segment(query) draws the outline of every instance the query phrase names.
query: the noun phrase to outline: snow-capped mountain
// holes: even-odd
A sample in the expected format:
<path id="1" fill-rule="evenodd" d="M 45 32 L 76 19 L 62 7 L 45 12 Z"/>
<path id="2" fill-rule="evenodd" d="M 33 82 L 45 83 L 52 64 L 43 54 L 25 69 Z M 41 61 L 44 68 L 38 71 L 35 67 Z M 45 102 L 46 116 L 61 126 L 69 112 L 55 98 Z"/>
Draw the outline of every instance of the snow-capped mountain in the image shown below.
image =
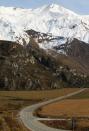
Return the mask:
<path id="1" fill-rule="evenodd" d="M 59 5 L 53 4 L 51 5 L 46 5 L 40 8 L 34 9 L 25 9 L 10 7 L 0 7 L 0 39 L 2 40 L 17 41 L 22 44 L 23 44 L 23 38 L 28 44 L 29 40 L 29 37 L 26 31 L 32 29 L 39 32 L 46 33 L 50 33 L 54 36 L 58 36 L 70 39 L 76 38 L 87 43 L 89 43 L 89 16 L 81 16 Z"/>
<path id="2" fill-rule="evenodd" d="M 36 89 L 36 90 L 40 89 L 44 90 L 45 89 L 52 89 L 64 87 L 89 87 L 89 30 L 89 16 L 81 16 L 63 7 L 58 5 L 53 4 L 51 5 L 46 5 L 40 8 L 34 9 L 25 9 L 10 7 L 0 7 L 0 89 L 7 90 L 31 90 Z"/>

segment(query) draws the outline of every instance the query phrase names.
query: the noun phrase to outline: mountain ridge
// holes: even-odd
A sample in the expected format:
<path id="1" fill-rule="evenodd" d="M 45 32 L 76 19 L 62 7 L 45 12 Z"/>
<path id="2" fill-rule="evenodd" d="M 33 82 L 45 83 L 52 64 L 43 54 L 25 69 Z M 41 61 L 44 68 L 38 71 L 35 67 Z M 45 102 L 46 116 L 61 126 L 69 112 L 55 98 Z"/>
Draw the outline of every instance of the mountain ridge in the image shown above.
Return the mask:
<path id="1" fill-rule="evenodd" d="M 0 90 L 23 90 L 52 89 L 64 87 L 89 87 L 89 35 L 88 16 L 81 16 L 74 13 L 68 10 L 63 7 L 53 4 L 53 5 L 46 6 L 36 9 L 23 9 L 11 7 L 9 8 L 1 7 L 0 10 L 0 70 L 1 68 L 0 77 Z"/>
<path id="2" fill-rule="evenodd" d="M 42 33 L 50 33 L 55 36 L 63 36 L 63 37 L 72 39 L 76 38 L 87 43 L 89 42 L 89 32 L 87 28 L 89 24 L 88 19 L 88 15 L 85 20 L 85 16 L 78 15 L 75 13 L 61 6 L 53 4 L 49 5 L 46 5 L 36 9 L 24 9 L 12 7 L 0 7 L 0 39 L 3 40 L 16 41 L 20 43 L 21 44 L 23 44 L 23 39 L 25 40 L 28 45 L 29 41 L 28 36 L 26 32 L 26 31 L 32 29 L 36 31 L 38 31 Z M 4 33 L 3 31 L 4 29 Z"/>

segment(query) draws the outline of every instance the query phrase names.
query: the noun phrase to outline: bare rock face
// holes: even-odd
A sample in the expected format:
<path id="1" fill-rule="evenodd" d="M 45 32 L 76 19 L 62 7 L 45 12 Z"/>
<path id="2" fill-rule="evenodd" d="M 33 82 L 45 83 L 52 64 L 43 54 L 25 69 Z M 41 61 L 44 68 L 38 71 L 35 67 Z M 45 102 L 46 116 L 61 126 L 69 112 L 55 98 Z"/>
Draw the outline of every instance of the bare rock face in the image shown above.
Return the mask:
<path id="1" fill-rule="evenodd" d="M 31 44 L 35 43 L 35 46 L 37 46 L 41 49 L 42 49 L 47 53 L 45 54 L 49 54 L 53 57 L 58 61 L 64 65 L 66 65 L 71 68 L 74 69 L 75 69 L 79 72 L 89 75 L 89 44 L 84 42 L 77 39 L 73 39 L 71 40 L 63 37 L 57 36 L 52 36 L 52 34 L 48 34 L 42 33 L 32 30 L 28 30 L 27 32 L 29 36 L 31 41 L 30 42 Z"/>
<path id="2" fill-rule="evenodd" d="M 1 68 L 0 75 L 0 89 L 3 90 L 31 90 L 36 89 L 34 90 L 41 89 L 50 88 L 50 85 L 51 81 L 55 78 L 56 81 L 56 78 L 52 75 L 52 71 L 50 70 L 51 66 L 51 64 L 48 60 L 52 61 L 51 60 L 48 56 L 47 57 L 43 51 L 42 51 L 37 47 L 33 47 L 29 45 L 26 47 L 25 47 L 14 42 L 4 41 L 0 41 L 0 70 Z M 42 85 L 44 86 L 41 86 Z"/>
<path id="3" fill-rule="evenodd" d="M 40 90 L 49 89 L 53 89 L 58 88 L 71 86 L 72 87 L 77 87 L 88 86 L 89 84 L 89 78 L 87 74 L 85 73 L 80 73 L 76 68 L 74 69 L 68 65 L 62 62 L 62 60 L 60 56 L 58 55 L 56 58 L 39 47 L 37 43 L 36 43 L 33 38 L 27 46 L 23 46 L 17 43 L 8 41 L 0 41 L 0 90 L 37 90 L 42 89 Z M 70 56 L 73 57 L 71 56 L 76 57 L 76 55 L 73 56 L 72 52 Z"/>
<path id="4" fill-rule="evenodd" d="M 83 42 L 76 39 L 75 39 L 70 43 L 70 47 L 65 49 L 65 50 L 69 56 L 70 56 L 74 59 L 75 59 L 80 62 L 84 67 L 85 65 L 85 68 L 89 69 L 89 44 Z"/>

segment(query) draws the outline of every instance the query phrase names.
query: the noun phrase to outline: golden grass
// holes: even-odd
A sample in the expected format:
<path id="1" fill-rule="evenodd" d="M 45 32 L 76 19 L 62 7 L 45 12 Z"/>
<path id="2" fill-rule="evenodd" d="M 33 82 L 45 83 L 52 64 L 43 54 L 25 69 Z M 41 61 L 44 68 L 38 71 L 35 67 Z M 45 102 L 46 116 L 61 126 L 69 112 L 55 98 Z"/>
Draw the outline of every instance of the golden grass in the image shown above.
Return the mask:
<path id="1" fill-rule="evenodd" d="M 27 131 L 27 130 L 23 125 L 23 124 L 18 121 L 17 118 L 18 111 L 19 111 L 26 106 L 37 103 L 41 101 L 47 100 L 50 99 L 57 97 L 73 92 L 77 90 L 80 90 L 78 89 L 66 88 L 68 89 L 63 89 L 47 91 L 0 91 L 0 131 L 18 131 L 22 130 L 23 131 Z"/>
<path id="2" fill-rule="evenodd" d="M 5 99 L 9 98 L 7 99 L 11 98 L 16 99 L 14 98 L 19 99 L 27 99 L 25 100 L 29 99 L 31 100 L 32 98 L 32 100 L 43 99 L 47 98 L 48 99 L 57 97 L 73 92 L 79 90 L 79 88 L 63 88 L 61 89 L 52 90 L 40 91 L 0 91 L 0 99 Z"/>
<path id="3" fill-rule="evenodd" d="M 89 99 L 77 99 L 73 100 L 75 99 L 67 100 L 69 99 L 58 102 L 50 104 L 41 108 L 41 110 L 39 110 L 39 114 L 44 116 L 57 117 L 89 117 Z"/>
<path id="4" fill-rule="evenodd" d="M 61 121 L 63 120 L 57 120 L 45 121 L 47 120 L 43 121 L 39 121 L 46 125 L 50 127 L 52 127 L 58 129 L 68 130 L 79 131 L 89 131 L 89 120 L 87 119 L 76 119 L 76 122 L 75 127 L 72 127 L 72 120 L 68 121 L 68 120 Z"/>
<path id="5" fill-rule="evenodd" d="M 88 99 L 89 97 L 89 89 L 86 90 L 80 93 L 69 98 L 67 99 Z"/>

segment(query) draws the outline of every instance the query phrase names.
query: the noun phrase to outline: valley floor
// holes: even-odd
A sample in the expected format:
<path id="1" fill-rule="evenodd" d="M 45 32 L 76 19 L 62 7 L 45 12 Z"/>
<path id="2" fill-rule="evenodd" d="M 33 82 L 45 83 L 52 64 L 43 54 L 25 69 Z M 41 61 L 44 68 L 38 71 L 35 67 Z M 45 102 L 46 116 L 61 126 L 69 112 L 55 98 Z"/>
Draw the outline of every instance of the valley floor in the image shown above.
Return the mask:
<path id="1" fill-rule="evenodd" d="M 43 118 L 44 116 L 44 118 L 48 118 L 48 120 L 42 120 L 43 123 L 49 126 L 56 128 L 70 129 L 72 128 L 72 124 L 74 123 L 72 123 L 75 119 L 75 126 L 76 126 L 74 130 L 77 131 L 88 131 L 89 129 L 89 89 L 88 89 L 84 91 L 79 94 L 73 96 L 64 100 L 60 101 L 44 106 L 39 109 L 37 113 L 38 115 L 39 116 Z M 55 117 L 56 118 L 60 119 L 60 120 L 55 120 Z M 51 120 L 50 122 L 49 118 L 54 120 L 53 121 Z M 65 119 L 63 120 L 61 120 L 61 119 Z"/>
<path id="2" fill-rule="evenodd" d="M 19 120 L 18 122 L 18 112 L 23 108 L 29 105 L 31 105 L 39 102 L 48 100 L 54 98 L 68 94 L 75 91 L 80 90 L 77 88 L 67 88 L 65 89 L 53 90 L 49 91 L 51 90 L 45 91 L 0 91 L 0 131 L 20 131 L 20 130 L 24 131 L 28 131 L 23 125 Z"/>

